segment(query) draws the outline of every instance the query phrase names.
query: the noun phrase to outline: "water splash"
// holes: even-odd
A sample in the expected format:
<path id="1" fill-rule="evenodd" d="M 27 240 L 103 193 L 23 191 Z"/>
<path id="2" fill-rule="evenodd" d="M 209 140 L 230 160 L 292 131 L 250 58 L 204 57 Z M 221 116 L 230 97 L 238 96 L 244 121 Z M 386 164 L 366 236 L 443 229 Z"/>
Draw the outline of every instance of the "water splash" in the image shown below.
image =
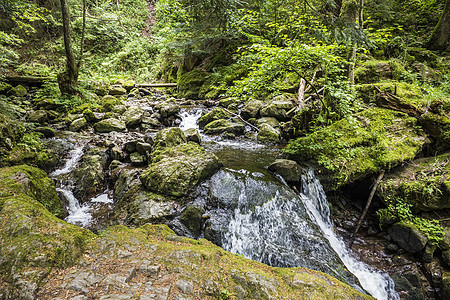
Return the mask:
<path id="1" fill-rule="evenodd" d="M 57 188 L 57 191 L 60 192 L 67 201 L 68 205 L 67 207 L 68 215 L 65 219 L 68 223 L 79 225 L 82 227 L 88 226 L 92 221 L 92 215 L 89 213 L 90 207 L 87 205 L 80 206 L 78 201 L 70 190 L 67 189 Z"/>
<path id="2" fill-rule="evenodd" d="M 55 177 L 66 174 L 70 173 L 74 168 L 81 158 L 83 154 L 83 146 L 80 146 L 70 152 L 69 157 L 70 157 L 66 162 L 63 168 L 59 169 L 56 170 L 49 174 L 51 177 Z"/>
<path id="3" fill-rule="evenodd" d="M 302 177 L 302 191 L 300 198 L 304 204 L 311 216 L 316 222 L 321 229 L 324 235 L 328 240 L 345 265 L 359 280 L 363 288 L 374 297 L 379 300 L 392 299 L 400 299 L 394 288 L 394 282 L 387 274 L 383 274 L 372 268 L 360 261 L 358 261 L 346 247 L 344 242 L 335 233 L 333 229 L 333 225 L 330 219 L 330 213 L 328 203 L 324 192 L 322 186 L 317 178 L 316 178 L 312 169 L 310 169 Z"/>
<path id="4" fill-rule="evenodd" d="M 179 124 L 180 129 L 185 130 L 193 128 L 195 129 L 199 129 L 199 127 L 197 123 L 198 119 L 202 116 L 202 110 L 197 108 L 198 109 L 183 109 L 180 113 L 181 121 L 180 126 Z"/>

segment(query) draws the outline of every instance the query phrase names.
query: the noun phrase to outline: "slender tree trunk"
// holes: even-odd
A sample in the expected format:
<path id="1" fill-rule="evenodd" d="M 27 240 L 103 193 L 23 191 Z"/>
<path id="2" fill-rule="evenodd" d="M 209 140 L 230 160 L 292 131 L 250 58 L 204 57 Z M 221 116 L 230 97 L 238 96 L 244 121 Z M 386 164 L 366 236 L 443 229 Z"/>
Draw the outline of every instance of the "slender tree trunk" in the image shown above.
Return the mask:
<path id="1" fill-rule="evenodd" d="M 437 24 L 432 33 L 430 39 L 427 44 L 427 48 L 434 50 L 439 50 L 443 51 L 449 48 L 450 36 L 450 0 L 446 0 L 443 12 L 438 23 Z"/>
<path id="2" fill-rule="evenodd" d="M 66 56 L 66 70 L 58 75 L 58 82 L 60 90 L 62 94 L 69 94 L 73 95 L 77 93 L 76 89 L 78 76 L 78 70 L 72 46 L 72 38 L 70 20 L 70 15 L 67 0 L 61 0 L 61 5 L 63 25 L 64 41 Z"/>
<path id="3" fill-rule="evenodd" d="M 80 45 L 80 55 L 78 60 L 77 67 L 79 69 L 82 63 L 83 56 L 84 52 L 84 42 L 85 38 L 86 20 L 86 15 L 87 7 L 86 0 L 83 0 L 83 5 L 82 24 L 83 22 L 82 29 L 82 33 Z"/>

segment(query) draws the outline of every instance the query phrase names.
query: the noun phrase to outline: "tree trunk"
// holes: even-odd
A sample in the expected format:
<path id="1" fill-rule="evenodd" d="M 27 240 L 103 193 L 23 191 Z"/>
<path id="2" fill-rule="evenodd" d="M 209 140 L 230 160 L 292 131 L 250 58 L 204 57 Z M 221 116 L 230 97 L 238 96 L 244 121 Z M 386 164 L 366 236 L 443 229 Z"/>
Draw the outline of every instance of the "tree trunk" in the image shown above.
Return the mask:
<path id="1" fill-rule="evenodd" d="M 450 0 L 446 0 L 445 4 L 444 9 L 441 16 L 439 21 L 433 31 L 430 39 L 427 44 L 427 48 L 433 50 L 439 50 L 443 51 L 448 49 L 448 45 L 450 41 Z"/>
<path id="2" fill-rule="evenodd" d="M 72 38 L 70 20 L 70 15 L 67 0 L 61 0 L 62 19 L 63 23 L 64 41 L 66 56 L 66 70 L 62 73 L 58 74 L 58 82 L 61 94 L 69 94 L 73 95 L 77 93 L 76 89 L 78 76 L 78 70 L 72 46 Z"/>

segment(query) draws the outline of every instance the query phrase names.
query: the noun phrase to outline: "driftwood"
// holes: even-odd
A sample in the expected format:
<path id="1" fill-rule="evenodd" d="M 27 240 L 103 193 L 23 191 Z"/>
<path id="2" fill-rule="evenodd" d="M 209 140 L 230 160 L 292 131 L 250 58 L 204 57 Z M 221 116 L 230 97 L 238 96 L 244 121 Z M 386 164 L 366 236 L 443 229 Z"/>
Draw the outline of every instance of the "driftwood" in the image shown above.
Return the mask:
<path id="1" fill-rule="evenodd" d="M 257 131 L 258 133 L 259 131 L 259 129 L 253 125 L 246 121 L 239 115 L 232 112 L 225 108 L 221 108 L 225 111 L 230 114 L 235 116 L 239 119 L 245 124 L 251 127 Z"/>
<path id="2" fill-rule="evenodd" d="M 177 83 L 150 83 L 148 84 L 137 84 L 134 86 L 139 87 L 148 87 L 152 88 L 165 87 L 177 87 Z"/>
<path id="3" fill-rule="evenodd" d="M 5 76 L 6 81 L 12 83 L 20 83 L 32 85 L 42 85 L 44 82 L 52 79 L 51 77 L 47 77 L 29 76 Z"/>
<path id="4" fill-rule="evenodd" d="M 376 190 L 379 183 L 382 179 L 385 173 L 385 170 L 382 170 L 373 186 L 367 201 L 366 205 L 362 214 L 358 222 L 357 226 L 355 230 L 355 234 L 358 232 L 370 206 L 371 203 Z"/>
<path id="5" fill-rule="evenodd" d="M 303 109 L 305 105 L 304 100 L 305 90 L 306 86 L 306 82 L 304 78 L 301 78 L 300 83 L 298 94 L 298 96 L 297 100 L 298 106 L 299 109 Z"/>

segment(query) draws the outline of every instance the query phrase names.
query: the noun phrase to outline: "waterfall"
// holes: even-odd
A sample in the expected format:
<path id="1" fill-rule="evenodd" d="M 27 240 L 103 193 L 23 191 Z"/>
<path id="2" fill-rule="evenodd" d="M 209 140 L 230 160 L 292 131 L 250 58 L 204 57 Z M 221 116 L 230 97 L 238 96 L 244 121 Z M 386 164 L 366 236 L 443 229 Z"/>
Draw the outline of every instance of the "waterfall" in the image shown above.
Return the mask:
<path id="1" fill-rule="evenodd" d="M 310 216 L 314 219 L 333 248 L 339 256 L 345 265 L 358 279 L 364 289 L 377 299 L 400 299 L 394 288 L 394 281 L 386 274 L 382 274 L 360 261 L 358 261 L 346 247 L 342 239 L 337 236 L 333 229 L 333 225 L 330 219 L 330 212 L 324 191 L 318 179 L 316 178 L 312 169 L 310 169 L 302 177 L 302 191 L 300 198 L 304 204 Z"/>
<path id="2" fill-rule="evenodd" d="M 180 113 L 181 121 L 180 126 L 179 124 L 180 129 L 185 130 L 192 128 L 196 129 L 200 129 L 197 123 L 197 120 L 201 117 L 202 113 L 202 109 L 194 109 L 186 110 L 188 109 L 183 109 Z"/>

